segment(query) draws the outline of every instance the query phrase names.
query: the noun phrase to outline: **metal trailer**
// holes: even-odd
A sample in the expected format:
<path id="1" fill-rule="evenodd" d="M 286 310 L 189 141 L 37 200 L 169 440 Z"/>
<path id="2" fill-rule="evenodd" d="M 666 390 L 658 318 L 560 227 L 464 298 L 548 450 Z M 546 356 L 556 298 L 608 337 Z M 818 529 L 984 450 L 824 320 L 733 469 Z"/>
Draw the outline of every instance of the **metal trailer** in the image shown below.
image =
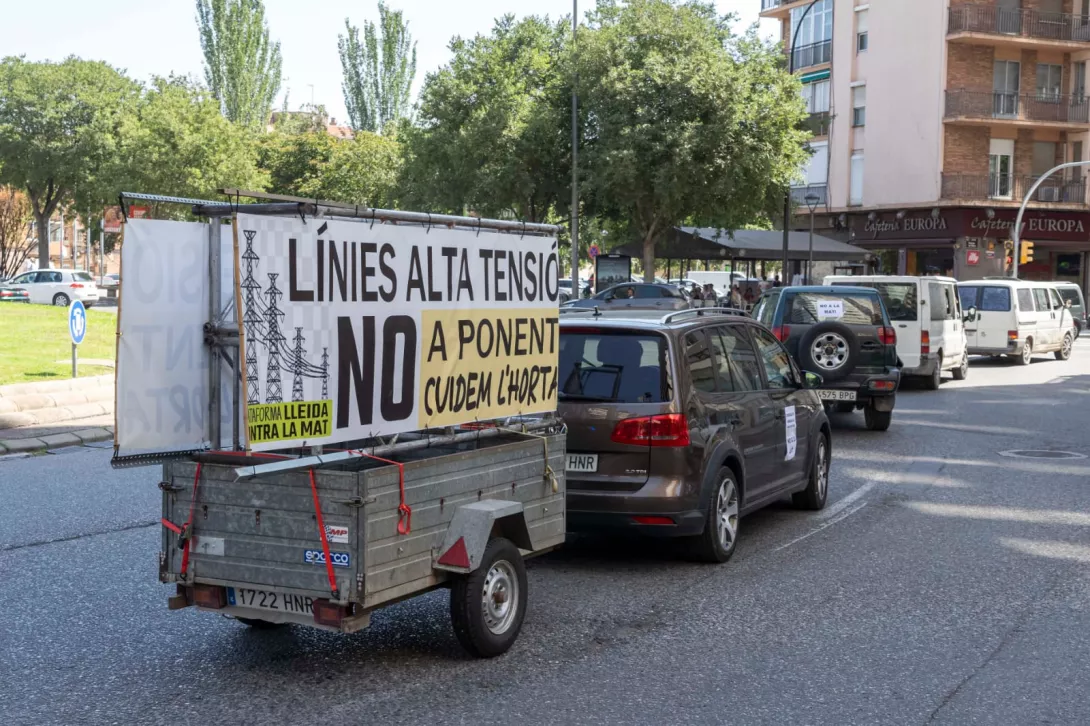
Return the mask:
<path id="1" fill-rule="evenodd" d="M 239 322 L 222 302 L 219 218 L 237 212 L 359 218 L 381 223 L 432 225 L 526 235 L 556 234 L 553 226 L 365 208 L 230 190 L 230 204 L 128 193 L 123 198 L 191 205 L 193 214 L 209 218 L 210 307 L 204 342 L 212 352 L 208 394 L 209 413 L 219 410 L 220 396 L 228 391 L 235 411 L 229 439 L 220 432 L 220 416 L 207 415 L 207 450 L 113 457 L 115 467 L 162 463 L 162 546 L 159 562 L 160 581 L 177 585 L 169 608 L 194 607 L 234 617 L 255 629 L 296 623 L 347 634 L 366 628 L 373 610 L 444 586 L 451 590 L 450 611 L 457 638 L 468 651 L 483 658 L 503 654 L 517 638 L 527 607 L 525 559 L 562 545 L 565 535 L 565 428 L 554 417 L 528 417 L 351 443 L 347 451 L 293 450 L 282 455 L 244 452 L 237 404 L 243 372 L 239 363 Z M 240 195 L 271 199 L 269 203 L 238 204 Z"/>

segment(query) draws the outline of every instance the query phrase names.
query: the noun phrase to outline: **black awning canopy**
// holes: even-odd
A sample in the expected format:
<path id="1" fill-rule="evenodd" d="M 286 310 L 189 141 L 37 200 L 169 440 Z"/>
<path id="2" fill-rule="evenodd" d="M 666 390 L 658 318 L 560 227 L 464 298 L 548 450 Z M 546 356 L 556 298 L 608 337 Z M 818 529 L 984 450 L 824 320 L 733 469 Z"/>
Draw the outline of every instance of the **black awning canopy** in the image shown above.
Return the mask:
<path id="1" fill-rule="evenodd" d="M 782 260 L 783 231 L 745 230 L 730 231 L 713 228 L 675 227 L 665 240 L 656 245 L 656 259 L 725 261 L 729 259 L 767 261 Z M 847 262 L 864 262 L 872 253 L 858 247 L 815 234 L 813 238 L 813 257 L 814 261 Z M 796 261 L 809 259 L 809 232 L 790 232 L 788 258 Z M 642 246 L 639 242 L 628 244 L 611 252 L 629 255 L 637 259 L 642 257 Z"/>

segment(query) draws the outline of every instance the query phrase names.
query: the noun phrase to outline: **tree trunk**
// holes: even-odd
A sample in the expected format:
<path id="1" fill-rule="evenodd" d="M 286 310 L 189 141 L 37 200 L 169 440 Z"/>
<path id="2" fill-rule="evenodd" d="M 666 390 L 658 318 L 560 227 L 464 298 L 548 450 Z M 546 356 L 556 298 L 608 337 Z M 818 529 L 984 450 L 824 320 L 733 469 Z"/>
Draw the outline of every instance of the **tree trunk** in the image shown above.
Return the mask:
<path id="1" fill-rule="evenodd" d="M 655 244 L 653 231 L 647 235 L 643 241 L 643 255 L 644 279 L 645 283 L 653 283 L 655 270 Z"/>
<path id="2" fill-rule="evenodd" d="M 39 214 L 36 209 L 34 213 L 38 238 L 38 269 L 47 269 L 50 265 L 49 248 L 50 244 L 49 237 L 49 224 L 50 214 Z"/>

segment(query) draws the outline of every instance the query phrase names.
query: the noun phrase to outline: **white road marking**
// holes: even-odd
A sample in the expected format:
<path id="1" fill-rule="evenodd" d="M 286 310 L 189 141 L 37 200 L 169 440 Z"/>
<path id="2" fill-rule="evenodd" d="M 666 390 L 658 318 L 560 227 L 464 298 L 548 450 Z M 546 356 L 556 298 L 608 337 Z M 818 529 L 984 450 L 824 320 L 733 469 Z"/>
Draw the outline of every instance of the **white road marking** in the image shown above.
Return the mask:
<path id="1" fill-rule="evenodd" d="M 842 511 L 864 496 L 877 485 L 872 481 L 860 487 L 850 494 L 839 500 L 831 506 L 823 510 L 816 515 L 818 519 L 827 519 L 835 517 Z"/>
<path id="2" fill-rule="evenodd" d="M 775 551 L 780 551 L 800 542 L 820 532 L 838 522 L 859 511 L 867 505 L 867 501 L 859 504 L 855 507 L 841 513 L 836 517 L 827 521 L 818 527 L 807 533 L 775 549 Z"/>

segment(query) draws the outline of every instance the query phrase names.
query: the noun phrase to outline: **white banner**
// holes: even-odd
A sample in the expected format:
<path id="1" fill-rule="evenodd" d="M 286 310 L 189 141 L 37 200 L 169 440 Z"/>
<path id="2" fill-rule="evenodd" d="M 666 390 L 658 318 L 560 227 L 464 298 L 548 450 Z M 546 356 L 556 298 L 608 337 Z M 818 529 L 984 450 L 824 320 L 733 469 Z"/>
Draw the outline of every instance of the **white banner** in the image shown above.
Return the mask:
<path id="1" fill-rule="evenodd" d="M 246 379 L 247 431 L 253 450 L 334 443 L 421 429 L 556 409 L 558 343 L 558 261 L 556 239 L 481 231 L 374 224 L 368 222 L 239 215 L 237 220 Z"/>
<path id="2" fill-rule="evenodd" d="M 209 224 L 138 219 L 126 222 L 122 250 L 122 275 L 118 330 L 116 434 L 120 455 L 191 450 L 208 446 L 206 419 L 207 415 L 209 350 L 203 343 L 203 327 L 208 318 L 209 275 L 208 270 Z M 230 227 L 223 227 L 221 242 L 222 303 L 233 322 L 233 244 Z M 232 389 L 229 375 L 223 375 L 221 425 L 229 427 Z"/>

